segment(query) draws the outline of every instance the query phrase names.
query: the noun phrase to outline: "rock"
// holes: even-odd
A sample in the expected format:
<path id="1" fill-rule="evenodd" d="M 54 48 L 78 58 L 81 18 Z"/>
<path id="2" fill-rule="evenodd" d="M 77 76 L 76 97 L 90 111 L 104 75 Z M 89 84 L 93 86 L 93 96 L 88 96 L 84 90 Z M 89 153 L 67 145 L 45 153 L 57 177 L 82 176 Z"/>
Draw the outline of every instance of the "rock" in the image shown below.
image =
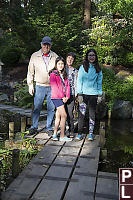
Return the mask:
<path id="1" fill-rule="evenodd" d="M 123 70 L 119 71 L 116 75 L 117 77 L 123 80 L 127 78 L 130 74 L 130 72 Z"/>
<path id="2" fill-rule="evenodd" d="M 4 65 L 3 61 L 2 63 L 0 59 L 0 66 Z"/>
<path id="3" fill-rule="evenodd" d="M 1 95 L 0 96 L 0 102 L 3 101 L 9 101 L 8 95 L 7 94 L 3 94 Z"/>
<path id="4" fill-rule="evenodd" d="M 115 100 L 112 110 L 111 117 L 113 119 L 130 119 L 132 116 L 132 105 L 130 101 L 119 100 Z"/>

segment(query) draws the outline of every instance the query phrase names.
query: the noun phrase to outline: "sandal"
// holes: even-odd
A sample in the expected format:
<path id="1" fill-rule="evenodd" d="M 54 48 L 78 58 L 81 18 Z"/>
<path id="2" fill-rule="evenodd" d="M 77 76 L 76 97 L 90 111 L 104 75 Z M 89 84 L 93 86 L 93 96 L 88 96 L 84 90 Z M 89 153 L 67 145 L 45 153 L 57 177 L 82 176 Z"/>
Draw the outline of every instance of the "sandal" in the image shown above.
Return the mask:
<path id="1" fill-rule="evenodd" d="M 74 133 L 70 132 L 69 135 L 70 138 L 74 138 L 75 137 Z"/>

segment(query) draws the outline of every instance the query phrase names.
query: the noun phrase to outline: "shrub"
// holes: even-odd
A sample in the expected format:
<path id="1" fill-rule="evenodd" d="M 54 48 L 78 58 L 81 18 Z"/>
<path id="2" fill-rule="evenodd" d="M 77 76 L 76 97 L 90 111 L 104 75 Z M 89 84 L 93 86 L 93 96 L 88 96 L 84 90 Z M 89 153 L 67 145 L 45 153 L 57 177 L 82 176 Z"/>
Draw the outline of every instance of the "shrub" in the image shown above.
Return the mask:
<path id="1" fill-rule="evenodd" d="M 28 90 L 28 86 L 26 82 L 26 80 L 25 78 L 22 84 L 18 83 L 16 85 L 16 92 L 15 90 L 14 94 L 17 100 L 15 104 L 20 107 L 27 108 L 31 108 L 33 103 L 33 97 L 29 94 Z"/>
<path id="2" fill-rule="evenodd" d="M 17 83 L 16 86 L 16 91 L 14 93 L 16 100 L 15 105 L 20 106 L 18 107 L 28 108 L 32 108 L 33 103 L 34 99 L 34 97 L 29 94 L 28 90 L 27 79 L 25 79 L 24 78 L 23 83 Z M 45 98 L 43 105 L 43 109 L 46 109 L 47 107 L 47 102 Z"/>
<path id="3" fill-rule="evenodd" d="M 133 103 L 133 77 L 132 75 L 127 77 L 125 80 L 123 80 L 117 77 L 112 69 L 108 69 L 104 67 L 102 68 L 103 74 L 103 91 L 105 92 L 107 101 L 110 110 L 112 107 L 113 103 L 115 99 L 119 99 L 123 100 L 130 101 Z"/>
<path id="4" fill-rule="evenodd" d="M 125 55 L 125 59 L 124 59 L 126 63 L 127 66 L 128 64 L 128 67 L 133 67 L 133 53 L 131 52 L 130 52 Z"/>
<path id="5" fill-rule="evenodd" d="M 14 47 L 10 48 L 6 48 L 5 51 L 4 49 L 1 55 L 1 59 L 2 61 L 5 65 L 11 67 L 9 66 L 16 65 L 18 63 L 21 55 L 21 51 L 17 48 L 12 48 Z"/>

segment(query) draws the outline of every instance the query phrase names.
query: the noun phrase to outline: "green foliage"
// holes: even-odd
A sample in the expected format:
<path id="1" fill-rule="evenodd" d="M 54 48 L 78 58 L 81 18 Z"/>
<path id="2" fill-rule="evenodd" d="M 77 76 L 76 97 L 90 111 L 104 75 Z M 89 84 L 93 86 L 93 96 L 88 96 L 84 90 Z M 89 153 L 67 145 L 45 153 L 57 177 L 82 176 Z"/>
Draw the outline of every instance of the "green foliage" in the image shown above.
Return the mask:
<path id="1" fill-rule="evenodd" d="M 0 179 L 1 181 L 0 190 L 3 191 L 5 190 L 9 183 L 8 182 L 10 180 L 12 173 L 12 150 L 10 149 L 0 149 L 0 158 L 2 166 L 1 164 L 0 166 L 1 170 Z M 26 139 L 22 139 L 21 147 L 20 150 L 19 159 L 19 163 L 20 171 L 26 166 L 33 157 L 34 156 L 38 153 L 38 149 L 36 144 L 36 140 L 33 138 L 28 138 Z M 25 145 L 25 149 L 21 149 L 24 148 Z"/>
<path id="2" fill-rule="evenodd" d="M 133 7 L 133 5 L 132 0 L 102 0 L 104 1 L 100 1 L 99 5 L 98 3 L 99 9 L 100 10 L 102 14 L 108 13 L 112 13 L 114 14 L 118 12 L 119 13 L 124 17 L 127 18 L 132 18 L 133 16 L 133 11 L 132 13 Z"/>
<path id="3" fill-rule="evenodd" d="M 92 29 L 84 31 L 84 35 L 88 36 L 87 45 L 83 45 L 83 52 L 87 52 L 85 51 L 90 48 L 94 48 L 97 51 L 99 59 L 99 62 L 107 64 L 115 65 L 114 66 L 119 64 L 127 66 L 129 65 L 132 66 L 132 54 L 133 38 L 131 37 L 132 27 L 132 20 L 128 19 L 123 19 L 115 21 L 113 19 L 110 14 L 110 16 L 94 17 L 92 20 Z"/>
<path id="4" fill-rule="evenodd" d="M 31 108 L 33 103 L 33 96 L 30 95 L 28 91 L 28 86 L 26 82 L 26 80 L 25 78 L 22 84 L 18 83 L 16 85 L 16 92 L 15 90 L 14 94 L 17 100 L 16 103 L 17 106 L 25 108 Z"/>
<path id="5" fill-rule="evenodd" d="M 23 108 L 32 108 L 33 103 L 34 99 L 34 97 L 29 94 L 28 90 L 27 79 L 24 79 L 22 83 L 18 83 L 15 85 L 16 89 L 16 92 L 15 90 L 14 95 L 16 100 L 15 105 L 16 105 Z M 43 104 L 43 108 L 46 109 L 47 103 L 46 99 L 45 99 Z"/>
<path id="6" fill-rule="evenodd" d="M 23 58 L 29 58 L 32 53 L 40 48 L 40 44 L 41 40 L 45 35 L 49 35 L 52 39 L 53 43 L 52 48 L 58 55 L 62 55 L 64 58 L 68 52 L 73 51 L 77 54 L 80 49 L 81 38 L 82 32 L 82 22 L 83 14 L 82 16 L 83 9 L 82 0 L 69 1 L 67 0 L 59 1 L 47 0 L 49 1 L 42 0 L 38 2 L 32 1 L 20 5 L 16 5 L 12 10 L 9 3 L 3 5 L 3 10 L 1 10 L 2 16 L 5 16 L 4 12 L 8 11 L 7 12 L 6 18 L 9 19 L 10 23 L 6 22 L 3 26 L 4 30 L 9 29 L 11 30 L 6 34 L 10 33 L 11 38 L 15 35 L 18 40 L 17 46 L 23 51 Z"/>
<path id="7" fill-rule="evenodd" d="M 128 146 L 126 145 L 124 149 L 124 152 L 127 153 L 132 154 L 133 156 L 133 147 L 132 146 Z"/>
<path id="8" fill-rule="evenodd" d="M 3 29 L 7 31 L 5 33 L 4 44 L 0 47 L 1 53 L 6 46 L 13 47 L 21 49 L 22 54 L 21 61 L 27 58 L 29 58 L 32 53 L 40 48 L 40 44 L 41 40 L 45 35 L 49 35 L 52 39 L 53 43 L 52 48 L 58 55 L 62 55 L 65 59 L 67 52 L 74 51 L 77 55 L 77 57 L 82 57 L 83 51 L 90 47 L 94 47 L 98 52 L 99 57 L 99 61 L 109 64 L 115 65 L 119 64 L 130 65 L 131 67 L 132 60 L 129 55 L 132 51 L 133 42 L 132 35 L 132 5 L 133 7 L 132 0 L 112 0 L 107 0 L 92 2 L 92 13 L 91 17 L 92 25 L 91 29 L 87 30 L 84 30 L 82 23 L 84 16 L 83 17 L 84 9 L 84 2 L 81 0 L 69 1 L 71 0 L 61 0 L 57 1 L 51 0 L 40 0 L 38 3 L 34 0 L 29 2 L 25 1 L 19 1 L 13 6 L 8 2 L 3 1 L 1 6 L 0 13 L 2 17 L 0 24 Z M 116 13 L 122 18 L 118 20 L 112 18 Z"/>
<path id="9" fill-rule="evenodd" d="M 0 158 L 2 166 L 0 166 L 1 170 L 0 178 L 1 180 L 0 188 L 1 192 L 3 190 L 5 190 L 6 186 L 7 182 L 6 184 L 7 174 L 10 174 L 12 167 L 12 154 L 10 150 L 6 150 L 0 149 Z"/>
<path id="10" fill-rule="evenodd" d="M 0 158 L 2 162 L 1 171 L 0 177 L 1 181 L 0 190 L 3 191 L 4 191 L 9 183 L 8 182 L 11 176 L 12 170 L 12 150 L 2 149 L 0 149 Z M 20 154 L 19 161 L 20 171 L 26 166 L 33 157 L 34 156 L 38 153 L 38 150 L 36 149 L 31 148 L 27 148 L 24 150 L 20 150 Z"/>
<path id="11" fill-rule="evenodd" d="M 17 36 L 19 40 L 19 41 L 23 41 L 18 45 L 21 45 L 21 48 L 23 48 L 23 54 L 26 54 L 27 58 L 29 58 L 33 52 L 40 48 L 40 42 L 38 36 L 39 38 L 37 31 L 37 26 L 33 24 L 31 24 L 30 20 L 26 20 L 24 24 L 19 24 L 21 25 L 17 26 Z"/>
<path id="12" fill-rule="evenodd" d="M 132 75 L 127 78 L 124 80 L 121 79 L 117 77 L 116 76 L 113 70 L 103 67 L 102 69 L 103 71 L 103 90 L 105 93 L 107 98 L 109 109 L 112 109 L 112 106 L 115 99 L 119 99 L 131 101 L 133 104 L 133 77 Z"/>
<path id="13" fill-rule="evenodd" d="M 1 55 L 1 59 L 3 63 L 7 66 L 9 66 L 16 65 L 19 61 L 21 55 L 21 51 L 17 48 L 5 48 Z"/>
<path id="14" fill-rule="evenodd" d="M 124 65 L 126 63 L 128 67 L 133 67 L 133 53 L 131 52 L 130 52 L 126 54 L 124 58 L 125 58 L 124 61 Z"/>

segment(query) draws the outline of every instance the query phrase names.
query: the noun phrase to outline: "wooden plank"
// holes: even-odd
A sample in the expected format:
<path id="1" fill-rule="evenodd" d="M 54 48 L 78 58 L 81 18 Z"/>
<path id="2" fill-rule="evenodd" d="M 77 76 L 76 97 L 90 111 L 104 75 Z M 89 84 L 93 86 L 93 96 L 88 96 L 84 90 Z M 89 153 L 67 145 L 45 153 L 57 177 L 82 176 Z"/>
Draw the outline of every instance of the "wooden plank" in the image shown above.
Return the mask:
<path id="1" fill-rule="evenodd" d="M 50 162 L 51 163 L 55 157 L 58 152 L 59 152 L 62 147 L 60 146 L 51 146 L 45 145 L 44 147 L 37 155 L 31 162 L 33 163 L 42 162 L 48 162 L 49 163 Z"/>
<path id="2" fill-rule="evenodd" d="M 68 155 L 77 156 L 78 156 L 80 149 L 81 148 L 69 147 L 65 147 L 64 145 L 63 150 L 62 148 L 59 154 L 59 155 L 68 156 L 66 155 L 70 156 Z"/>
<path id="3" fill-rule="evenodd" d="M 51 138 L 46 145 L 55 146 L 61 146 L 65 144 L 65 142 L 55 141 L 54 142 Z"/>
<path id="4" fill-rule="evenodd" d="M 108 200 L 110 199 L 113 200 L 117 200 L 119 199 L 118 194 L 118 178 L 117 174 L 104 172 L 99 172 L 98 175 L 98 177 L 96 189 L 95 200 L 106 200 L 104 199 Z"/>
<path id="5" fill-rule="evenodd" d="M 80 172 L 81 173 L 86 173 L 84 174 L 89 173 L 96 175 L 97 174 L 98 164 L 98 159 L 97 161 L 96 157 L 91 157 L 89 158 L 79 158 L 77 164 L 77 166 L 80 166 L 80 168 L 77 168 L 74 173 Z"/>
<path id="6" fill-rule="evenodd" d="M 59 154 L 56 158 L 53 164 L 50 168 L 45 177 L 37 189 L 32 198 L 34 200 L 34 199 L 38 200 L 42 198 L 42 199 L 49 200 L 49 199 L 52 200 L 61 199 L 62 195 L 64 191 L 68 180 L 72 171 L 73 167 L 74 164 L 80 148 L 68 147 L 63 146 L 63 148 Z M 67 155 L 70 153 L 70 151 L 72 155 L 76 155 L 76 156 L 72 158 L 69 156 L 61 156 L 62 154 Z"/>
<path id="7" fill-rule="evenodd" d="M 93 142 L 87 140 L 67 142 L 53 141 L 50 138 L 44 147 L 30 163 L 23 171 L 15 181 L 9 186 L 8 191 L 4 192 L 2 200 L 28 200 L 29 198 L 33 200 L 58 200 L 63 198 L 64 199 L 72 200 L 77 199 L 90 200 L 94 200 L 94 194 L 96 178 L 100 148 L 98 146 L 98 137 L 96 136 Z M 40 135 L 40 141 L 43 140 L 44 135 Z M 82 148 L 83 142 L 84 146 Z M 66 188 L 67 190 L 65 194 Z"/>
<path id="8" fill-rule="evenodd" d="M 25 194 L 25 200 L 27 200 L 39 183 L 41 179 L 46 172 L 48 167 L 50 167 L 45 163 L 51 163 L 60 149 L 61 147 L 56 146 L 58 147 L 45 146 L 30 163 L 22 172 L 10 185 L 6 191 L 2 193 L 2 200 L 19 200 L 22 198 L 22 194 Z"/>
<path id="9" fill-rule="evenodd" d="M 80 148 L 84 141 L 85 140 L 78 140 L 74 139 L 70 142 L 65 143 L 65 147 L 68 147 L 66 146 L 71 147 L 79 147 Z"/>
<path id="10" fill-rule="evenodd" d="M 82 199 L 84 200 L 88 199 L 90 200 L 94 200 L 94 195 L 96 179 L 98 165 L 98 161 L 97 159 L 79 158 L 77 164 L 79 167 L 80 168 L 76 168 L 72 177 L 72 179 L 76 179 L 79 181 L 77 182 L 70 182 L 70 183 L 66 192 L 64 200 Z"/>
<path id="11" fill-rule="evenodd" d="M 58 155 L 53 164 L 59 164 L 70 165 L 74 165 L 76 158 L 77 157 L 66 156 L 62 156 Z"/>
<path id="12" fill-rule="evenodd" d="M 42 133 L 39 133 L 33 138 L 41 140 L 48 139 L 50 138 L 47 133 L 46 133 L 40 132 Z"/>
<path id="13" fill-rule="evenodd" d="M 36 178 L 30 178 L 32 179 L 26 177 L 21 181 L 15 181 L 15 184 L 10 184 L 12 185 L 8 187 L 6 191 L 2 193 L 1 200 L 18 200 L 23 199 L 23 197 L 27 200 L 30 196 L 34 189 L 38 183 L 40 179 Z M 16 185 L 19 184 L 21 185 Z"/>
<path id="14" fill-rule="evenodd" d="M 53 181 L 54 179 L 54 177 L 65 178 L 69 178 L 72 168 L 68 167 L 61 166 L 63 167 L 57 166 L 51 166 L 49 170 L 46 175 L 46 177 L 52 177 Z"/>
<path id="15" fill-rule="evenodd" d="M 91 141 L 85 140 L 84 147 L 81 152 L 80 157 L 89 157 L 92 156 L 97 158 L 95 159 L 99 159 L 100 149 L 100 147 L 98 147 L 99 141 L 98 143 L 99 137 L 97 136 L 94 141 Z"/>
<path id="16" fill-rule="evenodd" d="M 98 164 L 100 149 L 97 145 L 98 144 L 97 141 L 92 142 L 90 143 L 89 141 L 85 141 L 85 144 L 86 148 L 82 148 L 82 150 L 80 156 L 76 165 L 80 167 L 79 168 L 75 168 L 74 172 L 72 176 L 72 180 L 78 180 L 76 181 L 70 181 L 64 199 L 65 200 L 81 199 L 86 200 L 94 200 L 94 196 L 96 180 L 97 176 Z"/>
<path id="17" fill-rule="evenodd" d="M 76 199 L 89 200 L 87 199 L 91 200 L 94 200 L 94 194 L 95 180 L 96 178 L 95 177 L 81 176 L 77 175 L 73 175 L 72 178 L 73 179 L 78 181 L 76 181 L 70 182 L 64 198 L 64 200 L 72 200 Z"/>
<path id="18" fill-rule="evenodd" d="M 32 197 L 31 200 L 60 200 L 62 195 L 62 193 L 65 187 L 66 183 L 66 181 L 58 181 L 58 182 L 57 184 L 57 180 L 50 180 L 44 179 L 41 183 Z"/>

